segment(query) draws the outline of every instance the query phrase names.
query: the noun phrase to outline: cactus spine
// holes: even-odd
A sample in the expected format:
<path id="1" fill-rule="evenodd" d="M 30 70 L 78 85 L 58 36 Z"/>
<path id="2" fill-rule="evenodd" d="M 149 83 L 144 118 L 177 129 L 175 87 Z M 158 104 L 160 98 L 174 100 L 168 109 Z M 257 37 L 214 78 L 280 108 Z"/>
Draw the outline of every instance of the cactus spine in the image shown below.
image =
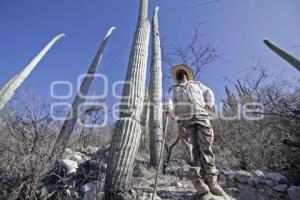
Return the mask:
<path id="1" fill-rule="evenodd" d="M 9 100 L 13 97 L 16 91 L 30 74 L 40 61 L 54 44 L 63 37 L 66 35 L 62 33 L 53 38 L 39 53 L 20 73 L 12 78 L 3 88 L 0 93 L 0 110 L 4 107 Z"/>
<path id="2" fill-rule="evenodd" d="M 84 102 L 85 98 L 86 94 L 87 95 L 95 74 L 98 66 L 101 60 L 106 45 L 112 33 L 115 29 L 115 27 L 111 27 L 108 31 L 101 44 L 97 51 L 96 55 L 93 60 L 91 65 L 86 76 L 84 78 L 81 85 L 79 90 L 72 104 L 71 110 L 70 110 L 64 123 L 53 147 L 51 156 L 53 157 L 56 156 L 60 156 L 63 152 L 66 147 L 67 144 L 70 136 L 76 124 L 78 116 L 78 112 L 81 104 Z"/>
<path id="3" fill-rule="evenodd" d="M 131 84 L 125 84 L 123 90 L 119 115 L 120 119 L 116 123 L 112 139 L 108 167 L 106 174 L 105 191 L 105 200 L 124 199 L 131 199 L 130 195 L 133 165 L 137 152 L 139 146 L 142 128 L 141 123 L 141 115 L 143 108 L 147 64 L 149 39 L 150 35 L 150 24 L 147 18 L 148 4 L 148 0 L 141 0 L 138 22 L 132 46 L 126 77 L 126 82 Z"/>
<path id="4" fill-rule="evenodd" d="M 160 151 L 162 146 L 163 124 L 162 98 L 162 78 L 161 59 L 161 55 L 160 40 L 158 22 L 158 15 L 159 7 L 156 7 L 154 13 L 152 23 L 152 57 L 150 75 L 150 90 L 149 95 L 151 104 L 150 105 L 150 118 L 149 122 L 150 132 L 150 162 L 151 166 L 157 166 L 159 162 Z"/>
<path id="5" fill-rule="evenodd" d="M 267 39 L 265 39 L 263 40 L 266 45 L 273 51 L 286 61 L 293 66 L 299 71 L 300 71 L 300 60 L 291 55 Z"/>

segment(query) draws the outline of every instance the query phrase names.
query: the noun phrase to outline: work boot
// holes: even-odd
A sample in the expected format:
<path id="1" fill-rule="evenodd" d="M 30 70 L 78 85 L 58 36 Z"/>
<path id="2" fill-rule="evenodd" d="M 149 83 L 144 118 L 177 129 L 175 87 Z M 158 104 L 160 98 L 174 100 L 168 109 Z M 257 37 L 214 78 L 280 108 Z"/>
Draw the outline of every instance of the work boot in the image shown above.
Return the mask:
<path id="1" fill-rule="evenodd" d="M 230 200 L 231 199 L 230 197 L 223 189 L 218 183 L 217 181 L 217 177 L 215 176 L 213 177 L 207 178 L 206 181 L 207 184 L 210 189 L 211 193 L 216 195 L 223 196 L 226 200 Z"/>
<path id="2" fill-rule="evenodd" d="M 190 178 L 194 186 L 197 191 L 198 194 L 201 195 L 208 193 L 210 190 L 208 186 L 205 182 L 201 177 L 197 169 L 198 168 L 192 167 L 189 168 Z"/>

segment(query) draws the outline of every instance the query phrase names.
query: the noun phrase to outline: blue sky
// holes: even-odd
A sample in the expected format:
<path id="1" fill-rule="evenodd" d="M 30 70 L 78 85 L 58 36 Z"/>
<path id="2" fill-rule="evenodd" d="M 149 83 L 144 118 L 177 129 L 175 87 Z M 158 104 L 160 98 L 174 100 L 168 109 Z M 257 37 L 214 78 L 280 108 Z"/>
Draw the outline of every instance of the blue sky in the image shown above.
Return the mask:
<path id="1" fill-rule="evenodd" d="M 51 39 L 58 34 L 63 32 L 67 35 L 53 47 L 26 81 L 25 85 L 30 83 L 36 92 L 44 98 L 50 98 L 50 85 L 52 81 L 65 80 L 75 83 L 79 75 L 86 72 L 93 58 L 100 41 L 109 27 L 114 25 L 118 28 L 113 34 L 107 47 L 98 72 L 108 75 L 110 86 L 115 81 L 124 79 L 127 67 L 128 59 L 137 17 L 139 1 L 135 0 L 28 0 L 0 0 L 0 87 L 23 68 L 41 49 Z M 201 81 L 213 89 L 218 100 L 225 96 L 224 85 L 231 83 L 225 81 L 224 77 L 231 79 L 241 78 L 248 74 L 250 66 L 257 62 L 264 62 L 268 67 L 270 73 L 277 74 L 281 73 L 283 77 L 300 77 L 296 70 L 283 61 L 263 45 L 262 40 L 265 36 L 271 39 L 276 43 L 300 58 L 300 48 L 290 48 L 294 45 L 300 44 L 300 0 L 223 0 L 203 6 L 197 6 L 207 0 L 149 0 L 150 7 L 149 14 L 151 19 L 153 10 L 156 5 L 160 6 L 160 12 L 159 16 L 161 35 L 167 44 L 181 45 L 185 43 L 190 39 L 197 24 L 204 22 L 200 27 L 200 32 L 204 34 L 202 40 L 204 44 L 213 44 L 223 57 L 207 66 L 200 76 Z M 96 81 L 91 90 L 101 91 L 101 82 Z M 66 93 L 62 87 L 60 93 Z M 115 101 L 109 96 L 108 100 Z"/>

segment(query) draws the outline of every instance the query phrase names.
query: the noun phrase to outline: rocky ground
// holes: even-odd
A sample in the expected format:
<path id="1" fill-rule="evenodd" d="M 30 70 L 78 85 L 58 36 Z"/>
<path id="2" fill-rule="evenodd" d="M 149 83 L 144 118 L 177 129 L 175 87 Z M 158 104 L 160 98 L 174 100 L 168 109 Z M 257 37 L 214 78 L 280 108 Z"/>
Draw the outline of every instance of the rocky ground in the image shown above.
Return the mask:
<path id="1" fill-rule="evenodd" d="M 97 148 L 89 147 L 85 151 L 79 152 L 73 152 L 69 149 L 63 154 L 63 159 L 56 161 L 51 169 L 42 181 L 41 185 L 37 193 L 44 198 L 55 199 L 59 198 L 68 199 L 74 199 L 95 200 L 102 199 L 104 185 L 106 166 L 106 161 L 108 154 L 108 150 L 98 150 Z M 285 176 L 279 173 L 271 172 L 266 172 L 258 170 L 252 171 L 244 171 L 220 170 L 219 182 L 229 194 L 234 198 L 231 199 L 244 200 L 300 200 L 300 186 L 293 186 Z M 183 160 L 177 160 L 172 162 L 165 169 L 165 174 L 159 177 L 157 199 L 175 200 L 222 200 L 222 197 L 208 195 L 200 197 L 195 195 L 196 191 L 193 187 L 192 183 L 188 180 L 188 167 Z M 148 162 L 145 160 L 138 159 L 135 165 L 133 183 L 133 187 L 138 200 L 145 200 L 152 199 L 155 171 L 147 168 Z"/>

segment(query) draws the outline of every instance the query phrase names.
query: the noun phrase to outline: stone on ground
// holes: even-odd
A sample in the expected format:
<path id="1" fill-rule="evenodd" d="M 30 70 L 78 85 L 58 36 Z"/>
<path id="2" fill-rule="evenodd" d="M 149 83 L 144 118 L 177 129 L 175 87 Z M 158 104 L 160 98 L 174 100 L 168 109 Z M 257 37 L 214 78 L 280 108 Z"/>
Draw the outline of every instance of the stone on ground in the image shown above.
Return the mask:
<path id="1" fill-rule="evenodd" d="M 252 177 L 250 173 L 246 171 L 240 170 L 241 171 L 237 171 L 234 175 L 234 179 L 241 183 L 248 183 Z"/>
<path id="2" fill-rule="evenodd" d="M 288 185 L 284 184 L 280 184 L 275 186 L 274 185 L 273 190 L 284 193 L 284 191 L 285 193 L 288 188 Z"/>
<path id="3" fill-rule="evenodd" d="M 288 188 L 287 192 L 290 199 L 293 200 L 300 200 L 300 186 L 290 186 L 292 187 Z"/>
<path id="4" fill-rule="evenodd" d="M 211 194 L 212 193 L 206 193 L 208 194 L 200 195 L 195 195 L 190 199 L 193 200 L 228 200 L 224 198 L 224 197 Z"/>
<path id="5" fill-rule="evenodd" d="M 66 159 L 61 159 L 57 161 L 59 162 L 58 163 L 63 167 L 66 169 L 66 174 L 68 174 L 75 173 L 78 167 L 78 163 L 75 161 L 70 160 Z"/>
<path id="6" fill-rule="evenodd" d="M 275 181 L 279 183 L 288 183 L 288 179 L 283 175 L 279 173 L 268 173 L 266 176 L 267 178 Z"/>

